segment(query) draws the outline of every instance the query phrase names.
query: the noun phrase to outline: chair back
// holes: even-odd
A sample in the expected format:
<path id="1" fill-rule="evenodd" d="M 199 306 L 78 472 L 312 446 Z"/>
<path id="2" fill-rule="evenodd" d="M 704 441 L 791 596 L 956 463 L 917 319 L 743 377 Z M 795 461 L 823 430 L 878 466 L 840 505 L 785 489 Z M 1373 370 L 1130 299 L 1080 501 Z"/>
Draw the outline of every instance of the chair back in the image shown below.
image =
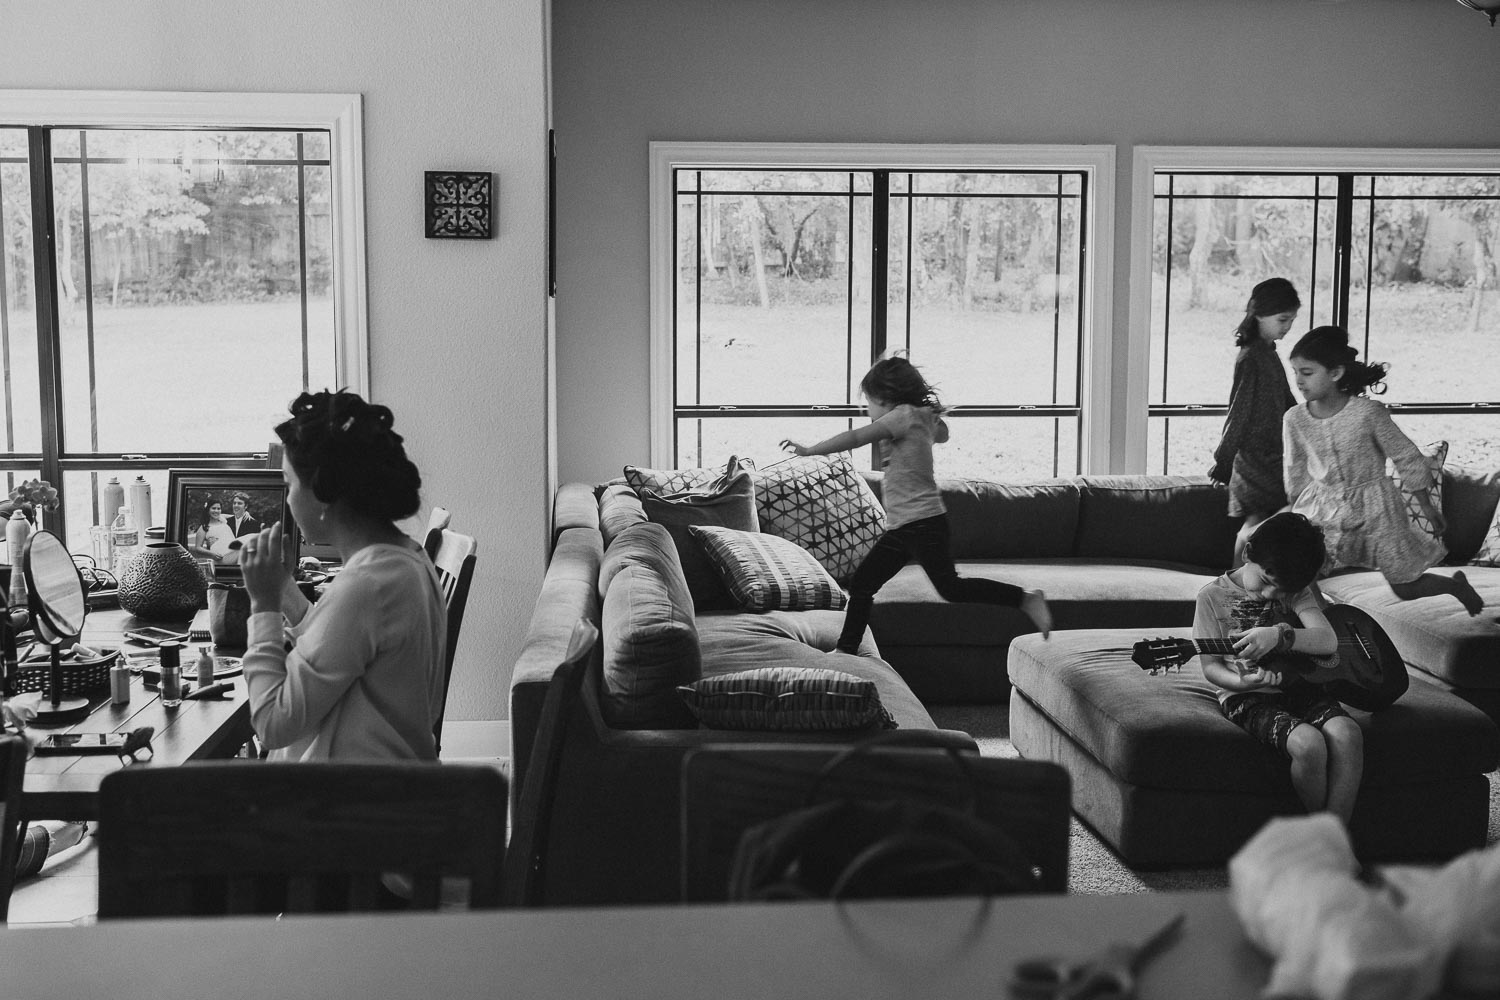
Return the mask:
<path id="1" fill-rule="evenodd" d="M 164 767 L 128 767 L 105 776 L 100 787 L 98 910 L 99 918 L 366 911 L 391 908 L 390 880 L 409 881 L 411 909 L 437 910 L 456 879 L 468 885 L 467 908 L 482 909 L 499 906 L 508 801 L 507 779 L 493 766 L 410 761 L 376 763 L 219 761 Z"/>
<path id="2" fill-rule="evenodd" d="M 820 801 L 837 798 L 910 801 L 973 809 L 974 816 L 1006 833 L 1036 869 L 1042 891 L 1065 892 L 1067 885 L 1071 787 L 1066 770 L 1053 762 L 990 758 L 966 754 L 960 767 L 943 748 L 898 745 L 872 746 L 849 756 L 825 776 L 822 769 L 849 746 L 724 744 L 692 750 L 683 760 L 681 808 L 682 899 L 686 902 L 727 902 L 732 865 L 745 829 L 808 806 L 810 792 Z M 901 733 L 915 742 L 920 733 Z"/>
<path id="3" fill-rule="evenodd" d="M 472 536 L 464 535 L 439 526 L 429 532 L 425 546 L 433 561 L 447 606 L 447 643 L 444 662 L 443 702 L 434 725 L 434 735 L 439 752 L 441 748 L 441 733 L 448 689 L 461 627 L 477 559 L 477 542 Z M 434 515 L 440 510 L 446 519 L 447 511 L 442 508 L 435 508 Z"/>
<path id="4" fill-rule="evenodd" d="M 505 879 L 505 903 L 509 906 L 535 907 L 543 905 L 545 851 L 569 722 L 573 718 L 580 700 L 581 686 L 600 632 L 591 621 L 581 618 L 576 622 L 561 664 L 553 674 L 546 689 L 525 777 L 520 788 L 507 855 Z"/>
<path id="5" fill-rule="evenodd" d="M 424 547 L 429 557 L 435 559 L 438 546 L 440 543 L 442 530 L 449 527 L 451 520 L 451 514 L 448 509 L 440 506 L 433 508 L 430 514 L 424 541 Z"/>
<path id="6" fill-rule="evenodd" d="M 22 818 L 23 781 L 28 748 L 24 740 L 16 736 L 0 736 L 0 929 L 6 923 L 21 840 L 24 834 L 25 824 Z"/>

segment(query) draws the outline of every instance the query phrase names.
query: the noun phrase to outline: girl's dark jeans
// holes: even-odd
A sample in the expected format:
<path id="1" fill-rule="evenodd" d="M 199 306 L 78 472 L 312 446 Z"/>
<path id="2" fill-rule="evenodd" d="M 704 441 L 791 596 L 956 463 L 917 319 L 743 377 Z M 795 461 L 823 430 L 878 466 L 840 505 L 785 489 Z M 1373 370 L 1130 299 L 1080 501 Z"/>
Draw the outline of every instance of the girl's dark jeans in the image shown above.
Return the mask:
<path id="1" fill-rule="evenodd" d="M 855 654 L 866 629 L 875 595 L 883 585 L 895 576 L 911 557 L 915 557 L 941 596 L 949 602 L 978 603 L 1016 607 L 1021 604 L 1025 591 L 1014 585 L 983 578 L 963 577 L 958 574 L 950 550 L 950 530 L 947 514 L 940 514 L 894 528 L 884 533 L 855 571 L 848 584 L 850 598 L 837 650 Z"/>

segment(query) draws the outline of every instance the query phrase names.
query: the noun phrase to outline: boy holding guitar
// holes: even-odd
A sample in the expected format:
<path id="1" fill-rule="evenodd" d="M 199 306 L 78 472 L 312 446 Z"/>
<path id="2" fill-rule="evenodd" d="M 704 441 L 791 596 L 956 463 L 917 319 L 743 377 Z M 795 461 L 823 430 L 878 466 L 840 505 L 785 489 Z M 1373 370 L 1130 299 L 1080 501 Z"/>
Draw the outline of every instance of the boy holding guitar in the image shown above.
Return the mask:
<path id="1" fill-rule="evenodd" d="M 1277 655 L 1293 652 L 1319 660 L 1336 660 L 1340 640 L 1323 610 L 1314 581 L 1326 557 L 1322 529 L 1301 515 L 1284 511 L 1267 519 L 1252 533 L 1245 549 L 1245 563 L 1205 586 L 1197 595 L 1194 636 L 1232 641 L 1233 656 L 1206 653 L 1200 657 L 1204 678 L 1214 686 L 1224 717 L 1290 759 L 1292 785 L 1309 812 L 1328 810 L 1347 825 L 1361 780 L 1363 764 L 1362 730 L 1323 685 L 1310 682 L 1293 669 L 1277 667 Z"/>

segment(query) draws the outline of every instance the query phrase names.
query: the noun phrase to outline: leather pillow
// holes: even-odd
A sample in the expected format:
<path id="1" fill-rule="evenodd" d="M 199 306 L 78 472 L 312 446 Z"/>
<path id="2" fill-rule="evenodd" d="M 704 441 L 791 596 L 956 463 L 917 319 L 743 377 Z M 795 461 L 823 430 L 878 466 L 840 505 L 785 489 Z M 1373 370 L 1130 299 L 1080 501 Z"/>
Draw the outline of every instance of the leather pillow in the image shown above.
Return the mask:
<path id="1" fill-rule="evenodd" d="M 603 672 L 599 703 L 606 723 L 616 728 L 695 728 L 696 723 L 675 692 L 679 685 L 692 682 L 701 676 L 701 656 L 691 603 L 675 552 L 659 526 L 641 524 L 622 533 L 606 558 L 608 573 L 601 566 L 601 581 L 607 581 L 602 612 Z"/>
<path id="2" fill-rule="evenodd" d="M 734 609 L 736 604 L 706 553 L 688 531 L 689 526 L 715 526 L 744 531 L 759 531 L 755 500 L 755 488 L 748 472 L 738 471 L 709 490 L 664 495 L 647 488 L 641 490 L 640 497 L 645 513 L 651 522 L 665 527 L 673 539 L 694 607 L 698 611 Z"/>

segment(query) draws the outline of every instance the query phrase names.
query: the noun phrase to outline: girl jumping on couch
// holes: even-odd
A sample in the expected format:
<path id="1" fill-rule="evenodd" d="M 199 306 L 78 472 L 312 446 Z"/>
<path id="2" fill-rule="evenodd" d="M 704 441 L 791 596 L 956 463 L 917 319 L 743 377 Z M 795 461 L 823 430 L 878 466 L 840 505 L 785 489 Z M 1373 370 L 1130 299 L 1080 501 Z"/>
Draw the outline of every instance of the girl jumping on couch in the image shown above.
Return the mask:
<path id="1" fill-rule="evenodd" d="M 1042 590 L 1028 590 L 1001 581 L 958 575 L 950 550 L 947 512 L 934 479 L 932 445 L 947 442 L 949 434 L 939 397 L 916 368 L 904 357 L 887 357 L 875 363 L 859 384 L 871 422 L 809 446 L 783 439 L 781 447 L 800 456 L 834 454 L 877 442 L 884 470 L 882 496 L 887 518 L 886 531 L 856 569 L 849 583 L 850 598 L 837 650 L 856 654 L 867 626 L 875 594 L 914 556 L 944 600 L 1019 607 L 1046 638 L 1053 622 Z"/>
<path id="2" fill-rule="evenodd" d="M 1244 519 L 1235 541 L 1233 566 L 1241 565 L 1246 541 L 1260 523 L 1288 504 L 1283 482 L 1282 417 L 1296 404 L 1275 345 L 1288 334 L 1300 310 L 1301 301 L 1292 283 L 1277 276 L 1254 285 L 1244 316 L 1234 332 L 1235 344 L 1239 349 L 1235 362 L 1228 412 L 1209 478 L 1228 486 L 1228 509 L 1230 516 Z"/>
<path id="3" fill-rule="evenodd" d="M 1447 551 L 1442 541 L 1413 524 L 1397 486 L 1385 472 L 1388 457 L 1438 536 L 1446 529 L 1445 519 L 1431 498 L 1432 474 L 1422 453 L 1396 425 L 1383 405 L 1366 397 L 1366 390 L 1382 393 L 1388 364 L 1359 362 L 1343 327 L 1321 326 L 1300 338 L 1290 355 L 1295 384 L 1307 402 L 1286 412 L 1284 419 L 1284 478 L 1292 509 L 1323 527 L 1329 552 L 1324 572 L 1362 567 L 1379 571 L 1400 600 L 1446 593 L 1454 595 L 1471 615 L 1479 615 L 1484 603 L 1461 570 L 1448 577 L 1425 572 L 1443 559 Z"/>

